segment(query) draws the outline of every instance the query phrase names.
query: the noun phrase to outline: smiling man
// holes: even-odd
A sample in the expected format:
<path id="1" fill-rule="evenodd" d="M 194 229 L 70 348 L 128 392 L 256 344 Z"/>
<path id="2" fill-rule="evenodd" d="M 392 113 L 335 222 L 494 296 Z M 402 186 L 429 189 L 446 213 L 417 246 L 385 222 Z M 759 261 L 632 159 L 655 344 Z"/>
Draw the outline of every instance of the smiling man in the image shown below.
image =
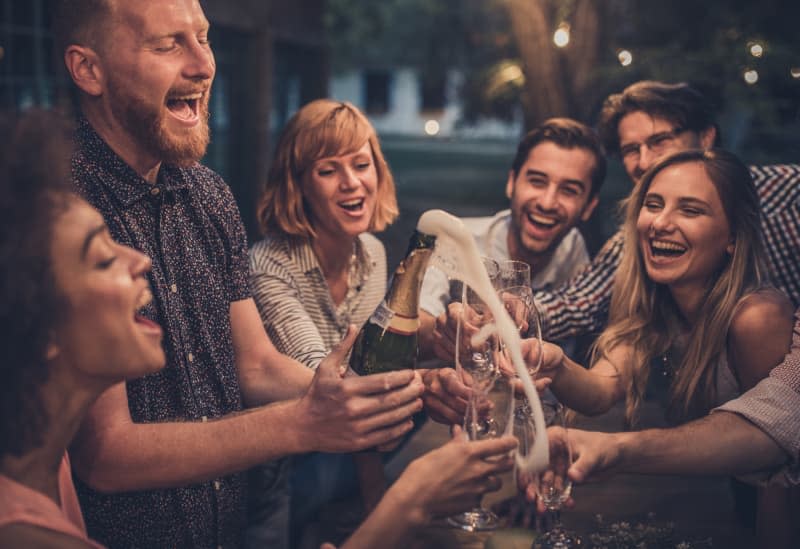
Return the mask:
<path id="1" fill-rule="evenodd" d="M 589 219 L 598 202 L 598 194 L 605 177 L 606 163 L 603 149 L 598 136 L 591 128 L 571 119 L 553 117 L 529 132 L 519 144 L 505 187 L 506 196 L 510 199 L 510 209 L 499 212 L 492 217 L 466 218 L 462 221 L 472 233 L 481 253 L 496 260 L 518 260 L 530 265 L 533 288 L 544 288 L 564 282 L 581 270 L 590 261 L 585 243 L 576 226 Z M 444 313 L 451 300 L 450 284 L 443 272 L 429 268 L 424 282 L 420 301 L 421 343 L 424 353 L 449 360 L 451 354 L 434 342 L 436 318 Z"/>
<path id="2" fill-rule="evenodd" d="M 153 260 L 148 276 L 154 300 L 132 313 L 157 322 L 164 330 L 163 344 L 168 363 L 162 372 L 116 385 L 103 394 L 89 412 L 71 448 L 72 464 L 90 536 L 112 547 L 236 547 L 242 544 L 245 509 L 245 469 L 288 455 L 315 451 L 350 452 L 373 447 L 402 436 L 412 428 L 410 416 L 421 408 L 422 385 L 412 371 L 343 380 L 338 370 L 347 349 L 339 346 L 322 360 L 315 373 L 276 351 L 266 334 L 248 286 L 248 252 L 245 234 L 233 196 L 221 177 L 198 163 L 209 143 L 208 102 L 216 65 L 208 40 L 209 24 L 197 0 L 59 0 L 52 18 L 66 67 L 78 92 L 80 111 L 71 171 L 76 190 L 101 212 L 114 239 L 142 251 Z M 285 498 L 276 497 L 270 513 L 272 537 L 263 546 L 286 547 L 288 519 Z M 352 328 L 344 341 L 351 345 L 354 335 Z"/>

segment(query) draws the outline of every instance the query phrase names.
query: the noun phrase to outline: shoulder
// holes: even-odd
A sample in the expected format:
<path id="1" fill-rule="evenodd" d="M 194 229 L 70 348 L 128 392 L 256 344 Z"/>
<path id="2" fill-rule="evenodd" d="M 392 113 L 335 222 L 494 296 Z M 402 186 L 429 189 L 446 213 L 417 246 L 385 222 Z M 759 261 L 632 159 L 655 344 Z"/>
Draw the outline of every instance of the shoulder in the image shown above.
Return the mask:
<path id="1" fill-rule="evenodd" d="M 790 332 L 793 324 L 794 309 L 788 298 L 780 291 L 773 289 L 762 289 L 743 297 L 739 303 L 731 320 L 729 331 L 729 336 L 738 340 L 753 340 L 755 344 L 762 336 L 782 331 Z"/>
<path id="2" fill-rule="evenodd" d="M 267 235 L 262 239 L 254 243 L 249 250 L 250 268 L 252 273 L 281 270 L 283 272 L 288 272 L 288 266 L 294 264 L 291 251 L 291 246 L 288 240 L 280 235 Z"/>
<path id="3" fill-rule="evenodd" d="M 374 258 L 381 257 L 385 257 L 385 247 L 381 240 L 371 233 L 363 233 L 359 235 L 359 240 L 366 251 Z"/>

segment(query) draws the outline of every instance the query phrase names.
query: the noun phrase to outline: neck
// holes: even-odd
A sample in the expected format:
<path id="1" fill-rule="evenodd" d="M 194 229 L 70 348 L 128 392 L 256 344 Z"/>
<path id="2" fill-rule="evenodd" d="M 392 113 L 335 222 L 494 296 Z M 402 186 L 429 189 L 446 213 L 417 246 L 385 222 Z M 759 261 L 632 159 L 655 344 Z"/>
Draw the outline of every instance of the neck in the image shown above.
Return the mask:
<path id="1" fill-rule="evenodd" d="M 140 144 L 121 124 L 108 110 L 98 103 L 82 105 L 82 110 L 84 115 L 96 132 L 117 155 L 147 182 L 155 184 L 161 164 L 160 158 L 152 153 Z"/>
<path id="2" fill-rule="evenodd" d="M 91 389 L 91 384 L 79 383 L 68 375 L 63 375 L 63 369 L 53 368 L 46 382 L 40 389 L 40 400 L 46 414 L 46 427 L 41 435 L 42 445 L 27 450 L 20 456 L 7 455 L 0 460 L 0 471 L 10 478 L 34 490 L 41 492 L 60 504 L 60 497 L 58 491 L 58 472 L 64 452 L 71 442 L 86 412 L 106 386 Z"/>
<path id="3" fill-rule="evenodd" d="M 318 233 L 316 238 L 312 242 L 312 247 L 319 262 L 326 279 L 334 279 L 348 274 L 350 265 L 351 256 L 357 237 L 343 236 L 345 237 L 335 237 L 321 233 Z"/>
<path id="4" fill-rule="evenodd" d="M 678 286 L 672 285 L 670 289 L 671 294 L 676 304 L 682 315 L 689 325 L 694 325 L 697 319 L 698 313 L 703 302 L 704 292 L 692 285 Z"/>
<path id="5" fill-rule="evenodd" d="M 530 265 L 532 278 L 549 264 L 552 258 L 553 252 L 537 253 L 531 252 L 524 248 L 516 234 L 516 231 L 512 229 L 508 231 L 507 239 L 507 243 L 510 259 L 524 262 Z"/>

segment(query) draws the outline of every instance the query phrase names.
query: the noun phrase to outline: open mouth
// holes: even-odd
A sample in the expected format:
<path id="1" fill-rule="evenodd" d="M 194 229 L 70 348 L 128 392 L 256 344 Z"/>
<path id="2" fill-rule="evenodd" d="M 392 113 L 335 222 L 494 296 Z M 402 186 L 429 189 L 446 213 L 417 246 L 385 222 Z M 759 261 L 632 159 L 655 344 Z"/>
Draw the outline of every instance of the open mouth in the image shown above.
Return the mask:
<path id="1" fill-rule="evenodd" d="M 199 110 L 200 100 L 202 97 L 202 93 L 194 93 L 185 95 L 168 97 L 166 103 L 168 110 L 177 118 L 184 121 L 193 121 L 199 119 Z"/>
<path id="2" fill-rule="evenodd" d="M 362 210 L 364 206 L 365 201 L 363 197 L 361 198 L 353 199 L 345 201 L 339 202 L 338 201 L 338 205 L 342 208 L 350 212 L 358 212 Z"/>
<path id="3" fill-rule="evenodd" d="M 672 242 L 657 240 L 651 240 L 650 245 L 651 252 L 654 257 L 662 257 L 671 258 L 678 257 L 684 254 L 688 250 L 685 246 Z"/>
<path id="4" fill-rule="evenodd" d="M 149 288 L 145 288 L 140 295 L 135 306 L 134 317 L 134 322 L 152 331 L 156 331 L 160 334 L 161 330 L 160 326 L 155 322 L 144 316 L 144 310 L 150 303 L 153 299 L 153 294 Z"/>
<path id="5" fill-rule="evenodd" d="M 554 228 L 558 223 L 558 221 L 548 217 L 533 213 L 528 213 L 527 216 L 528 221 L 535 226 L 544 230 L 548 230 Z"/>

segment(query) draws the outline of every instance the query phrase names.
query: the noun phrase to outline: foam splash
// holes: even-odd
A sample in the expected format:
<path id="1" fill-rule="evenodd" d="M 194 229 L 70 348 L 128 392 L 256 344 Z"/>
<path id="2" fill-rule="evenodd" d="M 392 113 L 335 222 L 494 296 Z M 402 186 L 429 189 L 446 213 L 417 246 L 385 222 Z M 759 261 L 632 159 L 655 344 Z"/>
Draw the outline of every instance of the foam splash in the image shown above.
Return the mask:
<path id="1" fill-rule="evenodd" d="M 532 409 L 535 429 L 537 434 L 532 447 L 524 457 L 518 450 L 515 455 L 516 464 L 522 471 L 537 472 L 545 470 L 549 462 L 549 448 L 544 417 L 539 397 L 522 356 L 521 349 L 521 340 L 516 326 L 501 303 L 481 262 L 481 257 L 473 238 L 460 219 L 442 210 L 430 210 L 423 213 L 418 221 L 417 230 L 437 237 L 434 253 L 428 265 L 442 269 L 449 277 L 461 280 L 475 290 L 484 302 L 488 305 L 494 316 L 497 332 L 504 341 L 509 352 L 516 372 L 522 383 L 523 389 Z M 513 421 L 509 421 L 509 430 L 513 429 Z"/>

